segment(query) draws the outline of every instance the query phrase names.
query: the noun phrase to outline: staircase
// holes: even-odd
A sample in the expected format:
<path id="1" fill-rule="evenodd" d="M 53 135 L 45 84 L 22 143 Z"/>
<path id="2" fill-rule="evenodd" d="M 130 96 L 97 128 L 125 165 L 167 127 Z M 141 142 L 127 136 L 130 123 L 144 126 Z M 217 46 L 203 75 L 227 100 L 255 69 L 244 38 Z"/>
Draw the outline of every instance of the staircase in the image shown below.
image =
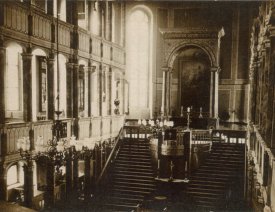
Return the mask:
<path id="1" fill-rule="evenodd" d="M 196 205 L 203 210 L 208 211 L 212 210 L 214 211 L 225 210 L 230 208 L 234 208 L 235 202 L 238 206 L 242 199 L 242 189 L 244 174 L 244 163 L 245 158 L 244 149 L 245 148 L 244 144 L 217 143 L 213 143 L 212 152 L 201 167 L 192 175 L 188 186 L 186 191 L 189 195 L 193 197 Z"/>
<path id="2" fill-rule="evenodd" d="M 156 188 L 151 160 L 150 152 L 149 148 L 149 144 L 147 140 L 135 139 L 127 139 L 125 138 L 115 161 L 111 172 L 109 177 L 110 181 L 108 184 L 103 196 L 100 201 L 102 206 L 97 211 L 135 211 L 147 196 L 151 194 Z"/>

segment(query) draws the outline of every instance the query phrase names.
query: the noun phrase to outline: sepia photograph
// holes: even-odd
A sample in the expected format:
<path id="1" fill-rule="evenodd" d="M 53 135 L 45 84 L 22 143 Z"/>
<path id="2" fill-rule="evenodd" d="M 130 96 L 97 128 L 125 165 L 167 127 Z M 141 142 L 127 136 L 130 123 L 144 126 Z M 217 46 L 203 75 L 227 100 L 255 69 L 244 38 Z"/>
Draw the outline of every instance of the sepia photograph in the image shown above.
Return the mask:
<path id="1" fill-rule="evenodd" d="M 275 212 L 275 0 L 269 0 L 169 0 L 0 0 L 0 212 L 60 212 L 258 212 Z"/>

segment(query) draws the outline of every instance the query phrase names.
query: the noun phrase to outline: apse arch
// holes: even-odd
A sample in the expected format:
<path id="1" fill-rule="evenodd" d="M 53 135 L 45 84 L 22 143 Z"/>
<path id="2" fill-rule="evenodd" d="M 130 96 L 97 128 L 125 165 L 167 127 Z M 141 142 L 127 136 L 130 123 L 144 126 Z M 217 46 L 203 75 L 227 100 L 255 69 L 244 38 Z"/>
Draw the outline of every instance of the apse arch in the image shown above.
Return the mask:
<path id="1" fill-rule="evenodd" d="M 175 60 L 179 54 L 180 54 L 182 49 L 190 47 L 195 47 L 199 48 L 205 52 L 208 56 L 211 64 L 211 67 L 216 67 L 217 65 L 216 56 L 215 56 L 213 48 L 203 43 L 199 42 L 187 42 L 185 41 L 181 43 L 178 43 L 170 48 L 171 49 L 167 60 L 167 67 L 168 67 L 172 68 Z"/>

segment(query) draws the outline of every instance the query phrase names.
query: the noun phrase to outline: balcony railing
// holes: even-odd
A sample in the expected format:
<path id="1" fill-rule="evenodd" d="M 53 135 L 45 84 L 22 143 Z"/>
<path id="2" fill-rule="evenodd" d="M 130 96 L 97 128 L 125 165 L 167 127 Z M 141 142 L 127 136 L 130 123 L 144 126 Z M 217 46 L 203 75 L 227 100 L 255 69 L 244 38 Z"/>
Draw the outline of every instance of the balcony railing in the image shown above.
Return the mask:
<path id="1" fill-rule="evenodd" d="M 56 36 L 57 24 L 57 19 L 44 13 L 46 12 L 37 8 L 33 5 L 26 5 L 22 3 L 11 1 L 0 2 L 0 27 L 2 27 L 4 34 L 9 34 L 10 36 L 25 42 L 28 35 L 36 39 L 29 39 L 32 43 L 41 45 L 40 41 L 44 42 L 43 45 L 48 48 L 51 48 L 51 42 L 56 44 L 57 40 Z M 60 45 L 60 52 L 68 53 L 69 48 L 79 48 L 81 56 L 89 58 L 91 53 L 93 60 L 101 61 L 102 58 L 105 63 L 117 66 L 125 65 L 125 49 L 123 47 L 92 34 L 90 32 L 78 27 L 76 32 L 73 25 L 59 20 L 58 23 L 58 41 Z M 18 33 L 10 33 L 10 30 Z"/>
<path id="2" fill-rule="evenodd" d="M 40 122 L 22 123 L 13 123 L 2 125 L 0 127 L 0 139 L 1 143 L 0 148 L 0 155 L 3 156 L 18 153 L 17 144 L 18 139 L 26 137 L 32 137 L 34 144 L 34 148 L 36 142 L 42 140 L 45 145 L 48 141 L 52 139 L 52 129 L 53 121 L 38 121 Z M 86 118 L 80 119 L 78 123 L 79 135 L 79 140 L 89 139 L 96 142 L 111 138 L 115 138 L 118 134 L 124 122 L 124 116 L 112 116 L 104 117 Z M 72 137 L 72 129 L 74 122 L 70 119 L 66 119 L 61 121 L 66 125 L 67 133 L 66 137 Z"/>

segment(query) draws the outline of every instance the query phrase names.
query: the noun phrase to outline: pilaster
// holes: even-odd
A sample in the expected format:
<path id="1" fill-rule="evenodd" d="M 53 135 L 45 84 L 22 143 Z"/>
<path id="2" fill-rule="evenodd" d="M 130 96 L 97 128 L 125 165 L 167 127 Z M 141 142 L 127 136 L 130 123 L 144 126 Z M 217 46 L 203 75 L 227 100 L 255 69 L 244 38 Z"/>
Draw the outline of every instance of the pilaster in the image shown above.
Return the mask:
<path id="1" fill-rule="evenodd" d="M 6 53 L 6 49 L 2 46 L 0 46 L 0 124 L 5 123 L 5 86 L 4 88 L 5 82 L 5 69 Z"/>
<path id="2" fill-rule="evenodd" d="M 47 63 L 47 85 L 48 105 L 47 116 L 48 114 L 48 119 L 53 120 L 54 120 L 55 114 L 55 109 L 54 92 L 54 61 L 55 63 L 54 57 L 52 54 L 51 57 L 48 58 Z"/>
<path id="3" fill-rule="evenodd" d="M 24 171 L 24 200 L 25 206 L 31 208 L 32 206 L 32 201 L 34 192 L 33 177 L 33 162 L 30 160 L 29 159 L 23 167 Z"/>
<path id="4" fill-rule="evenodd" d="M 23 67 L 23 118 L 25 122 L 31 122 L 32 120 L 32 56 L 30 48 L 29 51 L 24 53 L 22 53 Z"/>
<path id="5" fill-rule="evenodd" d="M 67 70 L 66 75 L 66 99 L 67 109 L 66 107 L 67 114 L 67 118 L 72 118 L 73 116 L 73 63 L 67 63 L 66 66 Z"/>

